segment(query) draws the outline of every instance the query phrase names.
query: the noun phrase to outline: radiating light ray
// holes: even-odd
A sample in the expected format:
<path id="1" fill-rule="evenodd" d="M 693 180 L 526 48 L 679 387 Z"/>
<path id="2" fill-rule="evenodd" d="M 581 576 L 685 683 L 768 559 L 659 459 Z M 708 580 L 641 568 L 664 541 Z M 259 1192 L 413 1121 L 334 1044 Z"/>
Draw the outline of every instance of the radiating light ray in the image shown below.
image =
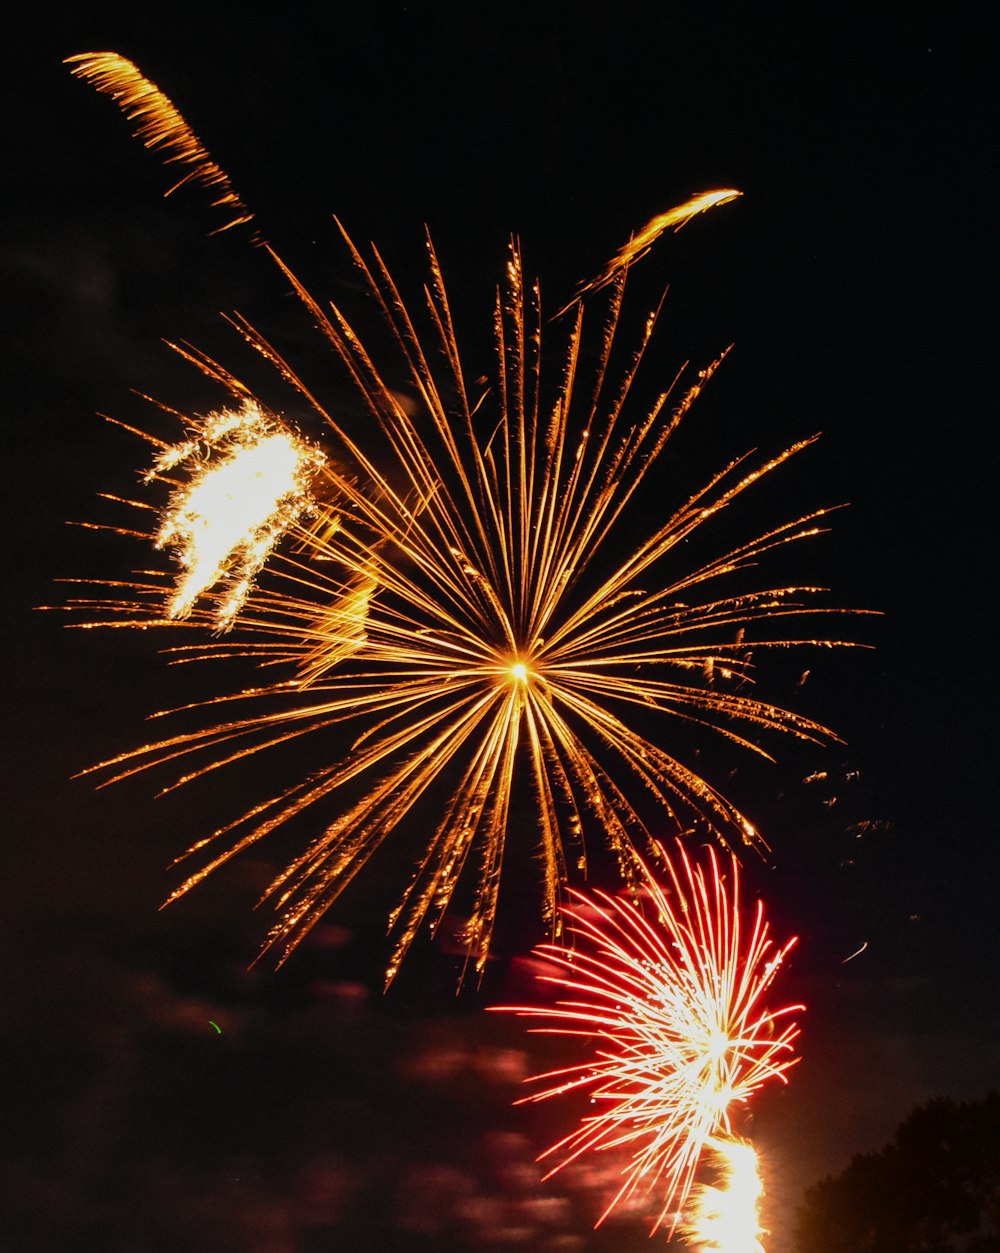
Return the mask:
<path id="1" fill-rule="evenodd" d="M 146 147 L 162 155 L 167 164 L 177 163 L 189 168 L 166 194 L 170 194 L 191 180 L 206 188 L 215 197 L 212 204 L 236 214 L 217 231 L 248 223 L 254 218 L 236 192 L 227 174 L 214 160 L 169 98 L 130 61 L 114 52 L 96 52 L 75 55 L 65 59 L 72 73 L 89 82 L 99 91 L 112 97 L 129 121 L 135 123 L 134 134 Z"/>
<path id="2" fill-rule="evenodd" d="M 818 588 L 768 585 L 749 591 L 742 576 L 771 551 L 822 531 L 823 510 L 779 524 L 712 558 L 689 563 L 682 545 L 812 441 L 804 440 L 775 457 L 733 460 L 678 506 L 644 520 L 640 490 L 722 357 L 693 378 L 679 374 L 649 402 L 633 399 L 658 319 L 648 316 L 637 346 L 621 348 L 625 268 L 613 272 L 605 310 L 591 341 L 580 304 L 570 328 L 550 347 L 537 284 L 525 281 L 519 249 L 512 244 L 492 315 L 493 368 L 471 387 L 440 266 L 431 242 L 422 316 L 408 305 L 376 249 L 366 258 L 342 230 L 355 271 L 384 324 L 387 343 L 368 343 L 339 306 L 321 303 L 271 248 L 267 250 L 352 382 L 365 422 L 343 420 L 254 325 L 237 315 L 231 323 L 321 422 L 331 460 L 314 470 L 315 518 L 296 516 L 235 615 L 229 636 L 179 645 L 174 660 L 251 657 L 277 677 L 204 701 L 205 725 L 190 725 L 198 707 L 184 711 L 181 729 L 96 767 L 108 782 L 159 765 L 175 771 L 168 789 L 278 746 L 319 741 L 330 746 L 328 763 L 264 797 L 189 851 L 221 847 L 172 894 L 184 892 L 229 858 L 308 810 L 318 833 L 267 890 L 282 913 L 269 938 L 288 954 L 389 836 L 403 828 L 428 832 L 410 884 L 393 916 L 392 978 L 422 922 L 439 925 L 471 860 L 479 871 L 464 933 L 474 971 L 483 970 L 493 929 L 512 806 L 525 785 L 534 799 L 544 881 L 543 914 L 555 937 L 561 925 L 558 902 L 572 865 L 585 869 L 584 835 L 590 827 L 603 833 L 627 879 L 636 875 L 638 852 L 650 848 L 649 811 L 680 829 L 696 827 L 725 841 L 759 843 L 753 823 L 688 761 L 689 728 L 707 726 L 731 742 L 767 756 L 758 736 L 772 732 L 817 740 L 832 735 L 816 721 L 749 694 L 758 656 L 766 649 L 847 642 L 783 629 L 785 617 L 805 622 Z M 74 601 L 91 625 L 164 626 L 165 574 L 151 570 Z M 228 368 L 193 348 L 177 350 L 244 406 L 258 402 Z M 210 604 L 194 600 L 182 627 L 217 628 Z"/>
<path id="3" fill-rule="evenodd" d="M 764 1234 L 759 1222 L 759 1205 L 764 1192 L 758 1169 L 757 1153 L 749 1143 L 737 1139 L 715 1137 L 706 1144 L 707 1155 L 720 1176 L 718 1185 L 702 1184 L 694 1189 L 692 1218 L 681 1223 L 681 1231 L 691 1245 L 700 1253 L 765 1253 L 760 1237 Z"/>
<path id="4" fill-rule="evenodd" d="M 558 991 L 554 1003 L 504 1009 L 541 1022 L 534 1031 L 586 1040 L 585 1059 L 528 1080 L 539 1089 L 523 1101 L 535 1102 L 570 1093 L 586 1094 L 592 1103 L 576 1128 L 542 1155 L 556 1160 L 551 1175 L 586 1153 L 621 1151 L 625 1160 L 620 1187 L 605 1209 L 600 1222 L 617 1206 L 638 1196 L 657 1195 L 654 1231 L 663 1223 L 675 1228 L 695 1184 L 695 1173 L 707 1148 L 717 1152 L 732 1139 L 731 1115 L 767 1080 L 780 1079 L 796 1059 L 791 1048 L 799 1029 L 785 1020 L 802 1006 L 767 1010 L 763 999 L 795 941 L 775 948 L 759 901 L 751 912 L 740 905 L 738 862 L 732 857 L 723 870 L 713 848 L 707 850 L 706 868 L 694 864 L 679 843 L 662 885 L 643 865 L 640 896 L 634 898 L 570 891 L 567 944 L 546 944 L 535 951 L 548 972 L 539 977 Z M 744 1161 L 733 1149 L 733 1170 Z"/>

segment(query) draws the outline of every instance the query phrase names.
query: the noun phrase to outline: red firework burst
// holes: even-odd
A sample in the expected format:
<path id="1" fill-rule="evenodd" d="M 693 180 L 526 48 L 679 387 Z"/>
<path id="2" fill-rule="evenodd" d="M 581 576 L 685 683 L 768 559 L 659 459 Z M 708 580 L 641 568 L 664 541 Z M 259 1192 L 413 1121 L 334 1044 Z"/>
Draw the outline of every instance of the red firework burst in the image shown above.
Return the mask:
<path id="1" fill-rule="evenodd" d="M 545 943 L 535 953 L 556 972 L 539 976 L 560 990 L 554 1004 L 506 1009 L 542 1021 L 535 1031 L 586 1039 L 585 1059 L 528 1080 L 543 1086 L 524 1101 L 537 1101 L 577 1090 L 590 1096 L 593 1112 L 542 1156 L 558 1159 L 552 1174 L 588 1151 L 620 1150 L 625 1153 L 622 1184 L 600 1218 L 638 1192 L 662 1189 L 654 1227 L 678 1222 L 701 1156 L 712 1140 L 731 1134 L 731 1112 L 770 1078 L 780 1078 L 797 1059 L 791 1047 L 799 1031 L 787 1018 L 803 1006 L 767 1010 L 763 999 L 795 939 L 776 949 L 759 900 L 751 911 L 741 909 L 738 862 L 733 858 L 722 868 L 714 849 L 707 849 L 707 865 L 698 866 L 679 845 L 676 862 L 664 856 L 667 875 L 662 886 L 643 865 L 643 891 L 636 899 L 575 892 L 565 911 L 573 947 Z"/>

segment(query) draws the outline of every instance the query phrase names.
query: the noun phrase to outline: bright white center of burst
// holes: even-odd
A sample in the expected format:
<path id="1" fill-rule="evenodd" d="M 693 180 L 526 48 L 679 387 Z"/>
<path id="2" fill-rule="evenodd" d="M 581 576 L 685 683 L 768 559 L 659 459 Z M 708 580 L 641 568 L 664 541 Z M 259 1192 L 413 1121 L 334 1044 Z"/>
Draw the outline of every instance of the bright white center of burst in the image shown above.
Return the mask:
<path id="1" fill-rule="evenodd" d="M 710 1060 L 714 1062 L 720 1061 L 724 1056 L 730 1045 L 730 1040 L 727 1034 L 722 1031 L 716 1031 L 711 1034 L 708 1042 L 707 1053 Z"/>
<path id="2" fill-rule="evenodd" d="M 511 666 L 510 671 L 512 677 L 515 682 L 522 683 L 526 683 L 528 676 L 528 670 L 526 665 L 522 662 L 518 662 Z"/>

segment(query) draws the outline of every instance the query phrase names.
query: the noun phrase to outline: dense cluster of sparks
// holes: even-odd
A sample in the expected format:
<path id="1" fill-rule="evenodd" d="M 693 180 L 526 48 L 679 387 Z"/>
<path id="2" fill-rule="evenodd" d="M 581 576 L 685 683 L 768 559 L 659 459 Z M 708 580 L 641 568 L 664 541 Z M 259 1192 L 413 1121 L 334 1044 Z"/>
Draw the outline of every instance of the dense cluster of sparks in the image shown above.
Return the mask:
<path id="1" fill-rule="evenodd" d="M 692 1218 L 681 1223 L 682 1234 L 701 1253 L 765 1253 L 760 1237 L 763 1233 L 759 1223 L 759 1205 L 764 1190 L 758 1171 L 757 1153 L 748 1142 L 723 1138 L 709 1141 L 706 1150 L 720 1176 L 717 1184 L 701 1184 L 694 1190 Z"/>
<path id="2" fill-rule="evenodd" d="M 701 1239 L 728 1221 L 726 1207 L 746 1205 L 748 1157 L 733 1139 L 732 1113 L 766 1082 L 779 1077 L 796 1061 L 792 1047 L 799 1030 L 787 1020 L 801 1005 L 768 1010 L 764 997 L 794 942 L 775 948 L 759 901 L 749 921 L 740 906 L 738 862 L 733 857 L 723 871 L 713 848 L 708 850 L 707 870 L 693 863 L 680 846 L 674 858 L 665 859 L 666 887 L 645 867 L 641 894 L 637 899 L 573 892 L 574 903 L 566 909 L 572 946 L 544 944 L 537 953 L 551 972 L 540 977 L 558 990 L 555 1003 L 513 1008 L 513 1012 L 541 1021 L 537 1031 L 586 1040 L 584 1059 L 534 1078 L 539 1087 L 526 1101 L 582 1092 L 591 1102 L 578 1126 L 544 1154 L 560 1169 L 586 1152 L 614 1150 L 625 1154 L 622 1183 L 605 1212 L 638 1195 L 657 1194 L 655 1227 L 681 1224 L 697 1170 L 707 1152 L 726 1162 L 729 1189 L 702 1189 L 695 1219 Z"/>
<path id="3" fill-rule="evenodd" d="M 231 372 L 194 350 L 183 353 L 229 392 L 233 402 L 223 412 L 188 420 L 185 442 L 163 446 L 151 477 L 184 473 L 149 540 L 177 554 L 183 573 L 171 592 L 169 572 L 143 573 L 76 602 L 94 625 L 181 625 L 213 632 L 181 650 L 185 658 L 252 657 L 280 677 L 204 702 L 206 725 L 186 728 L 95 767 L 111 781 L 157 765 L 174 765 L 179 783 L 276 746 L 327 736 L 333 760 L 258 802 L 188 851 L 222 846 L 178 888 L 177 897 L 235 854 L 308 810 L 318 828 L 305 850 L 276 875 L 267 892 L 281 910 L 269 942 L 291 949 L 392 833 L 402 826 L 428 832 L 411 882 L 390 919 L 396 938 L 386 977 L 391 979 L 424 919 L 438 926 L 471 859 L 479 873 L 462 935 L 474 970 L 483 970 L 493 930 L 503 861 L 514 806 L 534 804 L 544 883 L 544 914 L 554 938 L 561 932 L 560 899 L 571 864 L 584 871 L 586 828 L 604 833 L 627 880 L 666 824 L 752 845 L 760 839 L 749 818 L 685 760 L 686 728 L 704 726 L 765 757 L 756 733 L 778 732 L 813 740 L 831 734 L 816 722 L 750 694 L 756 650 L 839 640 L 789 637 L 780 624 L 808 613 L 813 587 L 766 586 L 748 591 L 740 575 L 773 549 L 821 531 L 822 511 L 791 519 L 692 567 L 683 557 L 683 543 L 808 443 L 808 439 L 771 458 L 733 460 L 675 508 L 643 521 L 636 495 L 719 362 L 639 403 L 632 396 L 658 318 L 654 312 L 625 356 L 618 344 L 627 265 L 661 233 L 738 194 L 728 189 L 698 196 L 650 223 L 588 288 L 610 290 L 596 336 L 585 338 L 582 302 L 551 349 L 537 285 L 525 281 L 518 247 L 512 245 L 492 316 L 493 366 L 484 376 L 465 368 L 440 267 L 431 244 L 422 323 L 406 304 L 378 251 L 367 261 L 344 234 L 357 273 L 388 331 L 387 346 L 375 352 L 338 306 L 321 304 L 273 252 L 268 250 L 355 387 L 365 426 L 326 405 L 266 337 L 238 316 L 235 327 L 294 390 L 304 413 L 321 422 L 327 459 L 266 410 Z M 147 141 L 190 163 L 204 181 L 217 169 L 167 98 L 120 57 L 96 54 L 74 59 L 74 70 L 116 99 Z"/>
<path id="4" fill-rule="evenodd" d="M 214 596 L 216 629 L 228 630 L 245 603 L 255 579 L 281 537 L 316 510 L 309 486 L 326 459 L 257 403 L 247 399 L 239 409 L 227 409 L 197 421 L 187 440 L 162 449 L 145 481 L 160 479 L 182 467 L 187 470 L 187 480 L 175 488 L 162 516 L 154 547 L 172 551 L 182 571 L 166 607 L 169 619 L 186 618 L 199 596 L 222 583 L 222 591 Z"/>

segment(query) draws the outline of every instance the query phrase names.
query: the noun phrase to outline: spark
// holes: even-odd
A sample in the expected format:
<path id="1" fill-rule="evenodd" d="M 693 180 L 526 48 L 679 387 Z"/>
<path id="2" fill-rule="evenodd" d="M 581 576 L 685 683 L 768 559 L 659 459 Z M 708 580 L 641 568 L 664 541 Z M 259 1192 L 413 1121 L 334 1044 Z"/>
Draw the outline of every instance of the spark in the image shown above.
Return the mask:
<path id="1" fill-rule="evenodd" d="M 845 964 L 863 953 L 869 947 L 869 943 L 866 939 L 859 948 L 843 960 L 841 964 Z"/>
<path id="2" fill-rule="evenodd" d="M 593 341 L 584 333 L 584 306 L 554 349 L 542 350 L 544 321 L 538 285 L 525 280 L 519 248 L 512 244 L 490 321 L 494 367 L 472 390 L 438 258 L 429 240 L 423 321 L 410 309 L 376 249 L 366 259 L 342 230 L 349 256 L 387 335 L 376 351 L 339 306 L 322 304 L 270 247 L 267 251 L 345 371 L 367 421 L 361 438 L 252 324 L 237 315 L 232 324 L 320 421 L 331 456 L 297 463 L 309 486 L 281 497 L 263 531 L 289 537 L 259 564 L 256 541 L 220 537 L 214 555 L 181 558 L 191 569 L 162 611 L 164 574 L 144 571 L 72 602 L 92 626 L 162 626 L 177 617 L 186 629 L 233 627 L 227 638 L 178 646 L 179 660 L 252 657 L 279 677 L 206 699 L 181 716 L 203 721 L 92 767 L 107 783 L 159 765 L 178 770 L 168 789 L 284 744 L 329 743 L 328 763 L 273 791 L 187 851 L 208 857 L 168 898 L 174 900 L 236 854 L 308 811 L 317 827 L 310 844 L 276 875 L 266 893 L 281 912 L 267 940 L 286 957 L 391 834 L 428 831 L 411 880 L 389 921 L 395 941 L 386 975 L 391 981 L 421 924 L 440 925 L 471 860 L 479 869 L 462 936 L 474 972 L 482 972 L 491 942 L 512 811 L 525 783 L 534 800 L 543 879 L 543 916 L 554 939 L 562 928 L 559 901 L 571 864 L 586 870 L 585 829 L 602 830 L 626 881 L 637 876 L 640 852 L 653 846 L 648 813 L 679 830 L 695 827 L 728 843 L 761 844 L 755 825 L 684 759 L 692 730 L 708 726 L 731 743 L 768 758 L 759 736 L 774 732 L 813 741 L 836 737 L 816 721 L 740 691 L 757 672 L 743 630 L 756 626 L 752 650 L 847 643 L 823 634 L 788 635 L 783 619 L 828 612 L 810 604 L 818 587 L 769 585 L 748 591 L 742 575 L 772 551 L 823 532 L 824 509 L 791 518 L 699 563 L 685 564 L 682 545 L 814 440 L 805 439 L 773 457 L 733 459 L 674 508 L 643 516 L 639 490 L 725 355 L 641 403 L 632 394 L 658 320 L 650 313 L 637 344 L 621 347 L 625 272 L 615 271 Z M 214 530 L 214 509 L 182 492 L 152 543 L 189 552 L 187 510 Z M 195 349 L 179 351 L 250 410 L 254 394 L 227 369 Z M 241 590 L 217 616 L 197 596 L 221 574 Z M 208 442 L 206 420 L 191 419 L 196 431 L 162 461 L 180 468 Z M 657 222 L 679 224 L 702 209 L 691 202 Z M 231 470 L 224 445 L 217 471 Z"/>
<path id="3" fill-rule="evenodd" d="M 865 834 L 886 832 L 892 829 L 892 823 L 886 820 L 876 819 L 866 819 L 850 825 L 845 830 L 845 834 L 852 834 L 859 839 Z"/>
<path id="4" fill-rule="evenodd" d="M 774 948 L 759 900 L 749 920 L 740 905 L 738 863 L 732 857 L 723 872 L 713 848 L 707 851 L 707 868 L 693 864 L 679 843 L 676 864 L 664 857 L 668 877 L 662 886 L 644 865 L 641 896 L 636 899 L 570 891 L 573 903 L 566 908 L 573 948 L 549 943 L 535 951 L 556 973 L 540 976 L 559 993 L 553 1004 L 504 1008 L 542 1023 L 535 1031 L 583 1040 L 584 1059 L 527 1081 L 542 1087 L 523 1101 L 535 1102 L 574 1092 L 589 1095 L 591 1108 L 576 1128 L 542 1155 L 557 1160 L 549 1176 L 586 1153 L 622 1150 L 627 1156 L 620 1186 L 601 1216 L 601 1222 L 618 1204 L 657 1191 L 655 1229 L 665 1223 L 675 1227 L 686 1205 L 702 1155 L 732 1137 L 732 1114 L 767 1080 L 782 1079 L 796 1059 L 791 1048 L 799 1029 L 783 1021 L 803 1006 L 766 1010 L 763 999 L 795 941 Z"/>
<path id="5" fill-rule="evenodd" d="M 715 1137 L 706 1143 L 707 1154 L 720 1174 L 720 1186 L 704 1184 L 695 1189 L 693 1217 L 681 1224 L 683 1236 L 701 1253 L 765 1253 L 760 1238 L 763 1232 L 759 1224 L 759 1205 L 764 1192 L 758 1169 L 757 1153 L 749 1143 L 735 1139 Z"/>
<path id="6" fill-rule="evenodd" d="M 376 589 L 376 582 L 369 575 L 360 575 L 354 583 L 345 586 L 337 599 L 331 601 L 311 626 L 316 642 L 305 651 L 298 663 L 298 681 L 304 688 L 314 683 L 362 650 L 367 642 L 366 626 L 372 597 Z"/>

